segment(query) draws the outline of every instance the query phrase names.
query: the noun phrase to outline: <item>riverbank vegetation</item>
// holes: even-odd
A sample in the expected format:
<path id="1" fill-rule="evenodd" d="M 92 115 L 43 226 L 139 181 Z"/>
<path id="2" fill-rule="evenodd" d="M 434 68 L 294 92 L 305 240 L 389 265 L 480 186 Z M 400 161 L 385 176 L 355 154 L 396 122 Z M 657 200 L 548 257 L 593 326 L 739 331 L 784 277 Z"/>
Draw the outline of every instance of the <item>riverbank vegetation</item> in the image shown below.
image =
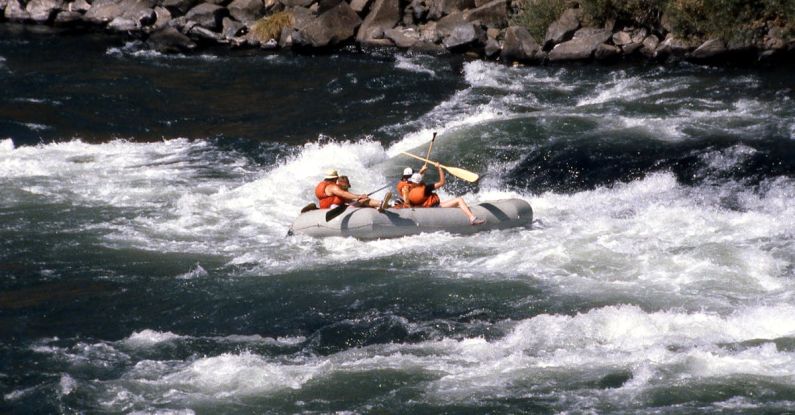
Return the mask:
<path id="1" fill-rule="evenodd" d="M 701 40 L 716 38 L 729 42 L 752 43 L 761 42 L 770 29 L 778 29 L 784 38 L 792 38 L 795 34 L 795 1 L 789 0 L 590 0 L 523 0 L 520 4 L 520 11 L 513 17 L 513 22 L 526 27 L 531 34 L 539 39 L 543 39 L 547 29 L 561 14 L 567 7 L 578 6 L 583 10 L 583 18 L 594 25 L 607 25 L 645 27 L 662 32 L 669 32 L 682 39 Z"/>

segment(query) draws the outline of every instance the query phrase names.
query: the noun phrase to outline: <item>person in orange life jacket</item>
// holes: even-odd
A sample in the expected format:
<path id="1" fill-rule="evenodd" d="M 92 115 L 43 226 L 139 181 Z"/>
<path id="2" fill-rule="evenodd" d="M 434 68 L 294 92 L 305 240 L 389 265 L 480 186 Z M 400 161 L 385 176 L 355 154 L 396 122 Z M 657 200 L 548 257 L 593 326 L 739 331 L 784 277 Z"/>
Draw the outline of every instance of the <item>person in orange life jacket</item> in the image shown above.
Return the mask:
<path id="1" fill-rule="evenodd" d="M 382 212 L 386 207 L 386 205 L 391 197 L 391 192 L 387 192 L 383 201 L 369 198 L 366 194 L 354 194 L 348 191 L 349 185 L 346 177 L 341 187 L 338 181 L 340 177 L 335 169 L 331 169 L 326 171 L 324 178 L 315 188 L 315 194 L 319 201 L 319 208 L 323 209 L 328 208 L 332 208 L 347 203 L 351 203 L 357 206 L 367 206 L 375 208 Z"/>
<path id="2" fill-rule="evenodd" d="M 441 201 L 439 197 L 434 191 L 442 187 L 446 183 L 445 174 L 439 163 L 434 163 L 438 170 L 439 174 L 439 181 L 431 185 L 423 183 L 421 174 L 415 173 L 409 178 L 407 187 L 409 187 L 407 200 L 410 207 L 457 207 L 465 213 L 471 225 L 479 225 L 485 223 L 485 220 L 475 216 L 461 196 L 451 200 Z"/>
<path id="3" fill-rule="evenodd" d="M 406 167 L 403 171 L 401 178 L 396 185 L 397 192 L 399 196 L 395 203 L 395 208 L 410 207 L 408 200 L 408 198 L 410 187 L 409 178 L 413 175 L 414 171 L 411 167 Z M 427 170 L 427 166 L 424 165 L 419 171 L 419 175 L 424 175 L 425 171 Z"/>

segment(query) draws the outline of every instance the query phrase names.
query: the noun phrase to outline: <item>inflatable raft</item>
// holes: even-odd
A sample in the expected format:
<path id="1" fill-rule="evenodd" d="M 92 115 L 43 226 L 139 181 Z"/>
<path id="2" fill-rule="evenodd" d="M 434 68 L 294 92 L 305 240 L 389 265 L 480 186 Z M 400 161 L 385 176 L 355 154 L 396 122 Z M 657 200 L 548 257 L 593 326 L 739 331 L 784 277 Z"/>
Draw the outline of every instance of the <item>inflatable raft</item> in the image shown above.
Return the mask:
<path id="1" fill-rule="evenodd" d="M 533 211 L 528 202 L 520 199 L 506 199 L 486 202 L 471 206 L 473 213 L 477 216 L 486 220 L 485 224 L 474 226 L 470 224 L 465 214 L 459 208 L 416 208 L 388 209 L 383 213 L 379 213 L 376 209 L 349 207 L 340 215 L 326 223 L 325 216 L 328 209 L 318 209 L 303 213 L 293 222 L 288 235 L 306 235 L 314 237 L 329 237 L 333 236 L 352 237 L 364 240 L 401 237 L 423 233 L 443 231 L 460 234 L 465 234 L 530 225 L 533 218 Z"/>

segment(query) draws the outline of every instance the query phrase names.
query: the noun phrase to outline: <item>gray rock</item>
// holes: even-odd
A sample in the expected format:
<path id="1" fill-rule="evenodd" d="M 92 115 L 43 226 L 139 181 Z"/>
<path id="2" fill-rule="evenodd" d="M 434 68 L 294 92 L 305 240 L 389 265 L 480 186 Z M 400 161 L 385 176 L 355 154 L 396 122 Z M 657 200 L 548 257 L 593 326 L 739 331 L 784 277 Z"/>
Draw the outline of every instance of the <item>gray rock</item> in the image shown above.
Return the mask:
<path id="1" fill-rule="evenodd" d="M 426 0 L 412 0 L 408 7 L 411 11 L 413 19 L 418 22 L 425 21 L 429 11 L 429 7 L 426 4 Z"/>
<path id="2" fill-rule="evenodd" d="M 765 49 L 772 49 L 774 50 L 783 49 L 786 47 L 785 36 L 783 28 L 778 27 L 774 26 L 769 29 L 763 40 L 763 45 Z"/>
<path id="3" fill-rule="evenodd" d="M 217 33 L 199 25 L 195 25 L 189 29 L 187 33 L 188 36 L 193 38 L 204 39 L 216 42 L 223 42 L 224 40 L 221 34 Z"/>
<path id="4" fill-rule="evenodd" d="M 237 37 L 242 34 L 246 30 L 246 25 L 230 18 L 224 18 L 222 21 L 222 34 L 224 38 L 228 39 L 232 39 Z"/>
<path id="5" fill-rule="evenodd" d="M 71 12 L 79 12 L 84 13 L 88 11 L 92 6 L 85 0 L 76 0 L 68 3 L 64 6 L 64 10 Z"/>
<path id="6" fill-rule="evenodd" d="M 384 36 L 392 41 L 397 47 L 402 48 L 409 48 L 413 47 L 416 43 L 420 41 L 420 35 L 417 31 L 410 29 L 397 28 L 395 29 L 390 29 L 385 31 Z"/>
<path id="7" fill-rule="evenodd" d="M 337 6 L 323 13 L 309 23 L 300 27 L 296 25 L 296 33 L 293 34 L 293 40 L 295 44 L 306 46 L 311 46 L 316 48 L 339 44 L 353 37 L 356 29 L 361 24 L 361 20 L 357 14 L 350 7 L 347 2 L 340 2 Z"/>
<path id="8" fill-rule="evenodd" d="M 126 18 L 135 21 L 140 19 L 142 14 L 150 13 L 155 4 L 155 0 L 95 0 L 91 7 L 84 16 L 84 19 L 90 22 L 98 24 L 105 24 L 119 17 Z"/>
<path id="9" fill-rule="evenodd" d="M 58 11 L 62 10 L 63 4 L 63 0 L 31 0 L 26 7 L 26 11 L 29 13 L 32 20 L 38 23 L 45 23 L 54 18 Z"/>
<path id="10" fill-rule="evenodd" d="M 457 12 L 463 11 L 468 9 L 475 8 L 475 0 L 428 0 L 428 19 L 437 20 L 447 15 Z"/>
<path id="11" fill-rule="evenodd" d="M 18 0 L 8 0 L 7 4 L 4 11 L 5 18 L 12 21 L 18 21 L 20 22 L 30 20 L 30 15 L 22 6 Z"/>
<path id="12" fill-rule="evenodd" d="M 541 47 L 524 27 L 514 26 L 510 26 L 506 31 L 501 54 L 501 60 L 507 63 L 518 61 L 521 62 L 540 62 L 543 58 L 543 53 Z"/>
<path id="13" fill-rule="evenodd" d="M 508 21 L 508 4 L 507 0 L 494 0 L 486 4 L 473 10 L 464 11 L 464 19 L 469 22 L 480 22 L 480 25 L 497 28 L 502 28 L 507 27 Z"/>
<path id="14" fill-rule="evenodd" d="M 725 54 L 728 50 L 725 43 L 721 40 L 717 39 L 712 39 L 706 41 L 692 52 L 691 57 L 695 59 L 709 59 L 717 57 Z"/>
<path id="15" fill-rule="evenodd" d="M 176 53 L 193 50 L 197 45 L 189 38 L 181 33 L 176 29 L 172 27 L 168 27 L 151 34 L 147 40 L 147 44 L 152 49 L 164 53 Z"/>
<path id="16" fill-rule="evenodd" d="M 598 60 L 606 60 L 614 58 L 620 56 L 622 52 L 620 48 L 616 46 L 602 43 L 604 44 L 599 44 L 594 52 L 594 58 Z"/>
<path id="17" fill-rule="evenodd" d="M 161 6 L 166 8 L 175 16 L 180 16 L 186 13 L 198 3 L 198 0 L 163 0 Z"/>
<path id="18" fill-rule="evenodd" d="M 656 56 L 671 56 L 678 57 L 683 56 L 692 50 L 692 45 L 688 42 L 669 33 L 664 41 L 657 46 L 656 52 Z"/>
<path id="19" fill-rule="evenodd" d="M 380 41 L 376 37 L 379 33 L 383 34 L 386 30 L 394 28 L 400 19 L 400 15 L 399 0 L 376 0 L 367 16 L 362 23 L 357 35 L 357 41 L 364 44 L 391 44 L 391 41 Z"/>
<path id="20" fill-rule="evenodd" d="M 621 46 L 626 45 L 632 43 L 632 38 L 631 34 L 625 31 L 620 31 L 613 34 L 612 38 L 613 44 L 617 46 Z"/>
<path id="21" fill-rule="evenodd" d="M 612 34 L 609 30 L 597 28 L 584 28 L 576 31 L 572 40 L 561 43 L 556 46 L 549 52 L 548 57 L 550 61 L 582 60 L 591 58 L 599 45 L 611 38 Z"/>
<path id="22" fill-rule="evenodd" d="M 153 30 L 159 30 L 167 26 L 172 19 L 171 12 L 167 9 L 160 6 L 154 7 L 155 17 L 155 21 L 153 25 Z"/>
<path id="23" fill-rule="evenodd" d="M 308 7 L 313 3 L 316 1 L 314 0 L 280 0 L 281 3 L 286 7 Z"/>
<path id="24" fill-rule="evenodd" d="M 448 50 L 458 48 L 469 45 L 476 41 L 478 38 L 478 34 L 473 24 L 466 22 L 458 25 L 443 39 L 443 44 Z"/>
<path id="25" fill-rule="evenodd" d="M 350 4 L 350 6 L 355 12 L 360 13 L 366 9 L 370 2 L 370 0 L 352 0 Z"/>
<path id="26" fill-rule="evenodd" d="M 646 56 L 651 58 L 656 57 L 656 50 L 659 44 L 659 38 L 654 34 L 648 36 L 643 40 L 641 49 L 641 53 Z"/>
<path id="27" fill-rule="evenodd" d="M 239 22 L 246 24 L 248 24 L 257 20 L 265 14 L 265 6 L 262 0 L 233 0 L 227 7 L 231 16 Z"/>
<path id="28" fill-rule="evenodd" d="M 486 57 L 492 58 L 501 52 L 501 47 L 498 41 L 494 38 L 488 37 L 484 49 L 484 53 Z"/>
<path id="29" fill-rule="evenodd" d="M 189 10 L 185 17 L 190 21 L 194 21 L 200 26 L 213 31 L 220 28 L 221 19 L 229 12 L 223 7 L 218 5 L 207 3 L 202 3 Z"/>
<path id="30" fill-rule="evenodd" d="M 76 24 L 82 21 L 82 14 L 76 11 L 71 11 L 65 10 L 59 12 L 54 19 L 53 24 L 57 26 L 67 26 L 71 25 Z"/>
<path id="31" fill-rule="evenodd" d="M 621 47 L 623 55 L 630 55 L 634 53 L 642 47 L 644 45 L 641 43 L 631 43 Z"/>
<path id="32" fill-rule="evenodd" d="M 640 28 L 640 29 L 633 30 L 631 39 L 632 43 L 642 44 L 644 40 L 648 35 L 648 32 L 646 28 Z"/>
<path id="33" fill-rule="evenodd" d="M 108 23 L 107 28 L 114 31 L 121 32 L 125 32 L 136 31 L 141 27 L 132 19 L 125 17 L 115 17 L 112 21 Z"/>
<path id="34" fill-rule="evenodd" d="M 7 5 L 8 1 L 9 0 L 0 0 L 0 16 L 4 16 L 4 11 Z"/>
<path id="35" fill-rule="evenodd" d="M 581 9 L 566 9 L 559 19 L 550 25 L 546 33 L 544 41 L 544 49 L 547 50 L 564 41 L 569 39 L 574 33 L 574 32 L 580 28 L 582 15 L 583 13 Z"/>
<path id="36" fill-rule="evenodd" d="M 442 35 L 437 29 L 437 22 L 433 21 L 419 27 L 420 39 L 421 41 L 434 44 L 438 44 L 442 39 Z"/>

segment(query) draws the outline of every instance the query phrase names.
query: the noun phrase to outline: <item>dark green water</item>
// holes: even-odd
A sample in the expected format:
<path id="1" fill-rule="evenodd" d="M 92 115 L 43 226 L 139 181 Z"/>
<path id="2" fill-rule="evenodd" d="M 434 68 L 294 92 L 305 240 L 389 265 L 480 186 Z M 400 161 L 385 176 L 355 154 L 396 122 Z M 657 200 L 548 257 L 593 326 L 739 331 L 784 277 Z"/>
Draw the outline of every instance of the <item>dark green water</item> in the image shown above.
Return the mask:
<path id="1" fill-rule="evenodd" d="M 214 50 L 198 56 L 162 56 L 105 35 L 35 33 L 2 25 L 0 37 L 0 412 L 6 413 L 721 413 L 787 413 L 795 410 L 795 114 L 792 68 L 737 69 L 691 66 L 593 66 L 510 68 L 491 63 L 422 55 L 341 53 L 317 56 Z M 463 196 L 469 203 L 516 196 L 530 201 L 537 217 L 532 228 L 488 232 L 466 237 L 440 233 L 385 241 L 283 237 L 326 167 L 351 175 L 356 190 L 369 191 L 392 181 L 409 161 L 398 154 L 407 149 L 423 152 L 433 131 L 439 132 L 433 153 L 442 161 L 480 173 L 478 185 L 451 180 L 443 196 Z"/>

